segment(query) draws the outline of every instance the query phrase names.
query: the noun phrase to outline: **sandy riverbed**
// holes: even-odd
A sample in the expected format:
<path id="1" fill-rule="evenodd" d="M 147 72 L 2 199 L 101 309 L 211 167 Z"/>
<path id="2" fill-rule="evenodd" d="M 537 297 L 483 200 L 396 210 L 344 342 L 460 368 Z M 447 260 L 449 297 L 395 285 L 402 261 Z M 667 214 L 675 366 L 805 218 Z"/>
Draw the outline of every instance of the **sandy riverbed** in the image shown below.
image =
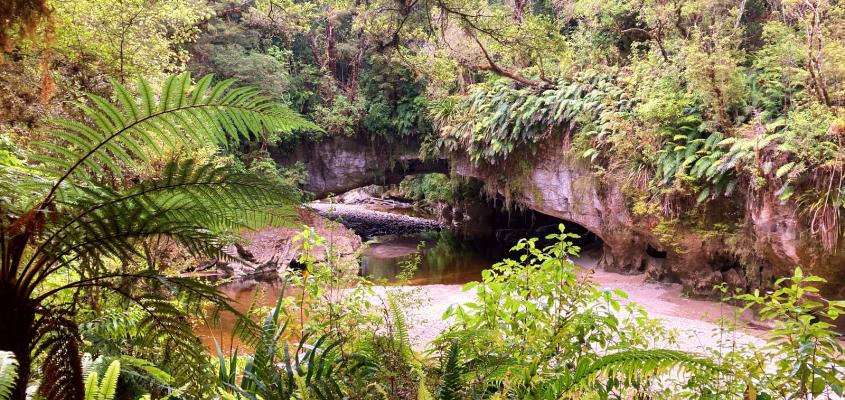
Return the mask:
<path id="1" fill-rule="evenodd" d="M 724 319 L 740 325 L 752 325 L 739 329 L 730 335 L 739 343 L 751 343 L 762 346 L 766 330 L 759 327 L 748 313 L 738 316 L 736 307 L 718 302 L 692 299 L 682 296 L 681 285 L 649 282 L 645 281 L 644 275 L 627 275 L 591 270 L 595 263 L 595 257 L 584 257 L 575 261 L 584 268 L 585 273 L 592 273 L 592 279 L 599 287 L 624 290 L 629 296 L 629 301 L 639 304 L 647 311 L 650 317 L 661 320 L 666 327 L 676 331 L 677 343 L 670 346 L 687 351 L 701 351 L 718 346 L 721 332 L 719 320 Z M 420 306 L 411 312 L 410 316 L 414 321 L 410 333 L 420 350 L 424 347 L 449 325 L 449 321 L 444 321 L 441 317 L 448 307 L 468 302 L 474 299 L 474 292 L 464 292 L 461 285 L 427 285 L 423 286 L 406 287 L 405 290 L 416 290 L 422 300 Z"/>

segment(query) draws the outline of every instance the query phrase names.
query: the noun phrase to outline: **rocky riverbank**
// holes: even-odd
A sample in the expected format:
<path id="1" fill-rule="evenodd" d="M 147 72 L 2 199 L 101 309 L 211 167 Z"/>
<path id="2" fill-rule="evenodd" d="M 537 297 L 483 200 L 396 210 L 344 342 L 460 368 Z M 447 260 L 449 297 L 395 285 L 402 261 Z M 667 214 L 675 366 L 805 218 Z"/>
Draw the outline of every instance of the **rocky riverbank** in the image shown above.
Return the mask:
<path id="1" fill-rule="evenodd" d="M 353 231 L 365 241 L 378 236 L 404 234 L 443 229 L 442 225 L 436 221 L 429 219 L 410 216 L 389 212 L 373 210 L 361 205 L 318 203 L 309 203 L 309 206 L 323 217 L 333 221 L 339 222 Z"/>
<path id="2" fill-rule="evenodd" d="M 300 208 L 297 219 L 288 226 L 244 233 L 243 237 L 244 243 L 227 246 L 222 251 L 232 258 L 207 260 L 200 265 L 194 273 L 206 275 L 238 278 L 240 280 L 254 279 L 259 280 L 272 280 L 278 278 L 278 273 L 288 268 L 293 260 L 299 256 L 298 244 L 292 239 L 306 227 L 310 227 L 327 240 L 331 240 L 341 257 L 355 257 L 362 244 L 361 238 L 351 230 L 338 223 L 326 219 L 310 208 Z M 318 248 L 315 256 L 319 259 L 324 256 Z"/>

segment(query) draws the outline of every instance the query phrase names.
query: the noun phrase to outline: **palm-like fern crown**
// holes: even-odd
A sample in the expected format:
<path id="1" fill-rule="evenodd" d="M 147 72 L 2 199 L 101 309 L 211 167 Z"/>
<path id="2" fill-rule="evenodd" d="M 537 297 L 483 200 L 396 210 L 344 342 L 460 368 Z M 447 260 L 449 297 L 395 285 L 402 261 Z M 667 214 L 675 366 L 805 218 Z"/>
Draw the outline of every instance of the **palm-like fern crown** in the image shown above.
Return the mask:
<path id="1" fill-rule="evenodd" d="M 27 189 L 39 189 L 44 195 L 35 203 L 17 211 L 29 210 L 8 227 L 7 238 L 27 231 L 38 245 L 27 266 L 19 271 L 24 279 L 39 281 L 32 273 L 37 270 L 43 275 L 66 263 L 33 265 L 74 259 L 82 254 L 100 253 L 125 258 L 133 248 L 128 241 L 145 236 L 168 234 L 194 253 L 209 253 L 220 247 L 216 239 L 223 232 L 239 228 L 253 228 L 283 221 L 285 206 L 290 205 L 289 190 L 276 187 L 260 177 L 235 172 L 229 168 L 198 165 L 192 160 L 171 159 L 158 178 L 121 190 L 99 183 L 104 171 L 115 183 L 125 176 L 120 165 L 143 165 L 166 157 L 168 151 L 211 144 L 227 147 L 245 138 L 256 138 L 265 133 L 288 133 L 295 129 L 318 129 L 312 124 L 255 88 L 245 87 L 229 90 L 232 80 L 212 84 L 212 75 L 204 76 L 192 87 L 189 73 L 165 79 L 158 97 L 144 79 L 138 82 L 139 98 L 133 97 L 125 87 L 115 83 L 116 104 L 96 95 L 89 95 L 93 107 L 80 105 L 91 125 L 64 119 L 54 121 L 59 128 L 53 136 L 63 143 L 40 142 L 35 145 L 40 152 L 31 156 L 36 165 L 30 172 L 39 177 Z M 4 274 L 12 273 L 12 265 L 4 265 Z"/>
<path id="2" fill-rule="evenodd" d="M 113 83 L 117 104 L 95 95 L 88 95 L 95 107 L 79 106 L 93 123 L 92 127 L 73 120 L 56 120 L 55 124 L 60 128 L 54 135 L 72 145 L 70 149 L 41 141 L 40 146 L 45 152 L 32 158 L 42 163 L 41 172 L 57 178 L 48 198 L 60 190 L 67 179 L 77 177 L 90 178 L 93 174 L 105 169 L 120 178 L 122 173 L 117 161 L 131 164 L 137 162 L 150 163 L 152 154 L 162 158 L 166 149 L 175 149 L 179 144 L 189 148 L 211 144 L 227 147 L 243 138 L 256 138 L 263 133 L 288 133 L 295 129 L 318 129 L 282 104 L 263 94 L 259 88 L 242 87 L 229 90 L 234 81 L 228 79 L 212 86 L 213 75 L 206 75 L 192 87 L 190 73 L 168 77 L 164 82 L 157 100 L 149 84 L 141 79 L 138 84 L 140 96 L 137 100 L 121 84 Z"/>
<path id="3" fill-rule="evenodd" d="M 149 315 L 139 322 L 139 331 L 156 337 L 155 342 L 189 359 L 205 357 L 184 315 L 188 303 L 199 313 L 202 303 L 188 299 L 210 300 L 227 308 L 225 300 L 214 289 L 187 279 L 162 277 L 156 271 L 126 272 L 105 275 L 100 271 L 83 271 L 81 260 L 95 260 L 107 257 L 128 261 L 137 254 L 138 240 L 166 235 L 194 254 L 223 256 L 219 250 L 227 233 L 290 221 L 292 199 L 290 188 L 280 187 L 268 179 L 223 167 L 205 164 L 172 154 L 210 144 L 222 147 L 236 146 L 241 139 L 288 133 L 297 129 L 319 129 L 285 106 L 251 87 L 231 89 L 232 80 L 213 84 L 213 76 L 205 76 L 192 85 L 189 73 L 166 78 L 157 97 L 146 80 L 138 82 L 138 99 L 120 84 L 114 84 L 115 103 L 90 94 L 91 106 L 79 105 L 90 124 L 69 120 L 55 120 L 54 142 L 37 142 L 28 167 L 0 167 L 2 188 L 0 227 L 0 299 L 17 315 L 34 312 L 38 323 L 21 329 L 21 334 L 30 338 L 30 350 L 15 352 L 26 357 L 30 351 L 45 355 L 43 374 L 63 379 L 44 379 L 41 390 L 50 399 L 74 398 L 83 391 L 78 350 L 79 331 L 74 320 L 63 317 L 61 310 L 74 307 L 52 296 L 60 291 L 95 286 L 123 295 Z M 136 165 L 148 166 L 161 160 L 166 160 L 160 176 L 128 185 L 124 169 Z M 77 270 L 80 280 L 49 288 L 40 285 L 55 272 L 69 268 Z M 129 277 L 139 280 L 128 289 L 114 283 Z M 29 371 L 23 371 L 24 384 Z"/>

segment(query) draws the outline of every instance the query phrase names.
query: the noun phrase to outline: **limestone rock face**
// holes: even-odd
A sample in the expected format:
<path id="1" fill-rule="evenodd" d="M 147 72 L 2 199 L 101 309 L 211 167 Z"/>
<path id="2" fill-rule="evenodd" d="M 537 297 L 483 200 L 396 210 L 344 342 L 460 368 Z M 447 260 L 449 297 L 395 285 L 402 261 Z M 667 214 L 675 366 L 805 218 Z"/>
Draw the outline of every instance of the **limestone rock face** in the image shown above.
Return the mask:
<path id="1" fill-rule="evenodd" d="M 603 239 L 603 255 L 597 266 L 610 271 L 628 273 L 646 273 L 650 279 L 682 283 L 689 294 L 700 296 L 719 296 L 713 287 L 724 282 L 729 286 L 747 290 L 768 287 L 775 277 L 791 275 L 793 268 L 799 264 L 809 273 L 820 275 L 831 281 L 824 291 L 826 295 L 836 298 L 845 298 L 845 249 L 826 253 L 800 219 L 795 205 L 781 204 L 773 199 L 749 199 L 744 206 L 745 229 L 735 234 L 702 233 L 690 228 L 675 228 L 669 243 L 654 233 L 655 221 L 633 216 L 620 182 L 599 179 L 580 161 L 568 156 L 565 142 L 548 139 L 537 151 L 520 182 L 507 188 L 498 187 L 499 177 L 487 169 L 479 168 L 460 155 L 452 160 L 452 169 L 460 175 L 476 177 L 487 183 L 489 189 L 503 193 L 507 191 L 524 205 L 539 212 L 577 223 Z M 501 180 L 512 184 L 514 177 L 508 177 Z"/>
<path id="2" fill-rule="evenodd" d="M 570 160 L 563 156 L 566 151 L 561 142 L 555 143 L 550 142 L 543 145 L 538 152 L 525 182 L 520 183 L 519 201 L 533 210 L 559 218 L 577 223 L 600 237 L 603 242 L 603 254 L 598 266 L 610 271 L 630 273 L 645 271 L 649 261 L 646 252 L 648 241 L 636 228 L 621 191 L 621 186 L 613 182 L 598 181 L 583 164 L 575 160 Z M 490 184 L 490 177 L 467 160 L 459 158 L 452 161 L 452 168 L 460 175 L 476 177 Z"/>
<path id="3" fill-rule="evenodd" d="M 713 285 L 721 283 L 744 289 L 765 288 L 777 277 L 790 275 L 795 266 L 800 266 L 808 273 L 822 276 L 830 282 L 822 291 L 828 297 L 845 298 L 845 242 L 832 250 L 824 250 L 819 239 L 802 216 L 802 208 L 793 203 L 782 204 L 771 196 L 738 194 L 724 201 L 733 208 L 731 217 L 712 211 L 708 223 L 731 221 L 742 227 L 739 232 L 702 232 L 691 228 L 677 227 L 668 235 L 655 233 L 658 220 L 633 216 L 623 190 L 623 184 L 606 178 L 599 178 L 569 152 L 565 140 L 552 138 L 540 145 L 535 153 L 527 157 L 528 166 L 519 173 L 503 172 L 501 168 L 478 168 L 461 155 L 456 155 L 448 162 L 444 159 L 425 161 L 420 159 L 418 146 L 413 144 L 385 143 L 363 138 L 330 137 L 314 143 L 301 143 L 292 150 L 270 149 L 274 158 L 281 166 L 303 162 L 308 173 L 307 189 L 319 197 L 373 184 L 398 183 L 405 175 L 433 172 L 451 172 L 481 179 L 490 191 L 514 196 L 525 206 L 539 212 L 577 223 L 599 236 L 603 242 L 603 255 L 597 266 L 610 271 L 629 273 L 645 273 L 653 280 L 680 282 L 691 295 L 714 296 Z M 456 225 L 483 218 L 465 205 L 452 204 L 433 211 L 444 225 Z"/>
<path id="4" fill-rule="evenodd" d="M 750 235 L 754 238 L 754 250 L 760 262 L 765 264 L 773 276 L 790 276 L 795 266 L 801 266 L 804 271 L 825 278 L 828 282 L 822 288 L 826 296 L 839 299 L 845 298 L 845 244 L 842 240 L 831 250 L 824 249 L 820 235 L 814 232 L 812 228 L 801 215 L 808 210 L 791 202 L 785 204 L 770 196 L 749 200 L 749 218 L 751 229 Z"/>
<path id="5" fill-rule="evenodd" d="M 332 136 L 319 141 L 302 143 L 291 150 L 276 148 L 270 148 L 271 157 L 280 165 L 291 166 L 299 162 L 304 165 L 308 174 L 308 180 L 305 189 L 319 198 L 332 194 L 340 194 L 353 189 L 375 184 L 383 185 L 399 183 L 405 175 L 434 172 L 448 173 L 449 167 L 446 159 L 428 160 L 421 160 L 419 156 L 419 147 L 400 143 L 393 144 L 366 139 L 337 136 Z"/>

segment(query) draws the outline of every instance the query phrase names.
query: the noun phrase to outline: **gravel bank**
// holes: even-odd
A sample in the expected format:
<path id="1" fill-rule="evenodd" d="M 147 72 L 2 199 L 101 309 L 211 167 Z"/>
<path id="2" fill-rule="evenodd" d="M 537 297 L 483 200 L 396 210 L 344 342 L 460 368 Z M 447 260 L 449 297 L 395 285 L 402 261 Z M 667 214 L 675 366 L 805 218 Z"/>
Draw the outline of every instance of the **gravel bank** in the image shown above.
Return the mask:
<path id="1" fill-rule="evenodd" d="M 396 234 L 404 234 L 441 229 L 442 225 L 433 220 L 387 212 L 367 209 L 360 205 L 333 204 L 319 203 L 310 203 L 308 206 L 316 211 L 323 217 L 337 221 L 353 231 L 365 240 L 378 236 Z"/>

